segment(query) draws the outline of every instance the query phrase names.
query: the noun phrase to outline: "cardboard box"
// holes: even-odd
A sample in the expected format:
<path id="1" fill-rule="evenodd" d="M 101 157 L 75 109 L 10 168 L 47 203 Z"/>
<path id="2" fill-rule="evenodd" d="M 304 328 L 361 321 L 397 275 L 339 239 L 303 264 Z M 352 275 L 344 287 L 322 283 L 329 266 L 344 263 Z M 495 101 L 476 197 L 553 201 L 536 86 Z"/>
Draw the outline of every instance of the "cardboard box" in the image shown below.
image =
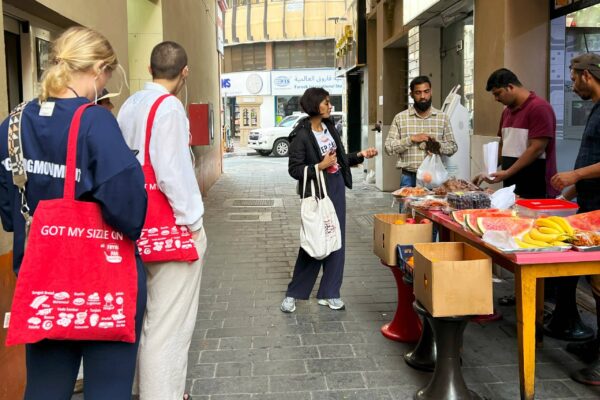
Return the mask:
<path id="1" fill-rule="evenodd" d="M 459 242 L 445 242 L 443 243 L 420 243 L 414 245 L 414 266 L 413 281 L 415 298 L 435 317 L 474 315 L 488 315 L 493 313 L 492 264 L 491 258 L 479 250 L 465 243 Z"/>
<path id="2" fill-rule="evenodd" d="M 394 222 L 400 218 L 404 222 L 407 218 L 407 214 L 374 214 L 374 230 L 373 251 L 386 265 L 397 265 L 396 245 L 402 245 L 418 243 L 427 243 L 432 241 L 432 224 L 409 224 L 395 225 Z"/>

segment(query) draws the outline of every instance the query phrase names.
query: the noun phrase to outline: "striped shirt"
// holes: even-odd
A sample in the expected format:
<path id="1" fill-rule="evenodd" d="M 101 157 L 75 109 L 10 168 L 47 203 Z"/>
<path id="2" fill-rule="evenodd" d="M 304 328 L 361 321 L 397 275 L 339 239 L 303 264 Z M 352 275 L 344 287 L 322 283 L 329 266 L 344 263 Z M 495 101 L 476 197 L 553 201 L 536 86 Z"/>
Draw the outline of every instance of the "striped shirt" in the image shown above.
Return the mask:
<path id="1" fill-rule="evenodd" d="M 401 168 L 411 172 L 416 172 L 422 162 L 427 155 L 424 142 L 420 143 L 413 143 L 409 137 L 412 135 L 424 133 L 430 136 L 440 143 L 441 147 L 441 154 L 449 156 L 453 155 L 458 148 L 453 135 L 448 115 L 440 111 L 431 106 L 429 115 L 422 117 L 417 114 L 413 106 L 399 113 L 395 116 L 388 133 L 385 143 L 385 150 L 388 155 L 398 154 L 397 168 Z"/>

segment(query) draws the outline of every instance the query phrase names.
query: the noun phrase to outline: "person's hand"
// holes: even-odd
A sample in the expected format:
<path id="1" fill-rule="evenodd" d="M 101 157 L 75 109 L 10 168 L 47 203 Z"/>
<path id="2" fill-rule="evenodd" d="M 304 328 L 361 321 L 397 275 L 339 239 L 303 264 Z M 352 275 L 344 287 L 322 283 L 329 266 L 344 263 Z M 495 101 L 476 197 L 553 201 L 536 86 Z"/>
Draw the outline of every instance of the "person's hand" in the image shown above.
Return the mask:
<path id="1" fill-rule="evenodd" d="M 566 187 L 573 185 L 579 180 L 578 174 L 574 171 L 568 171 L 564 172 L 558 173 L 551 178 L 551 184 L 556 190 L 562 191 Z"/>
<path id="2" fill-rule="evenodd" d="M 372 147 L 364 150 L 362 150 L 357 154 L 360 158 L 361 156 L 368 159 L 378 155 L 378 150 Z"/>
<path id="3" fill-rule="evenodd" d="M 191 232 L 191 234 L 193 241 L 197 241 L 198 237 L 199 239 L 200 232 L 202 228 L 200 229 L 199 229 L 195 231 Z"/>
<path id="4" fill-rule="evenodd" d="M 424 133 L 420 133 L 420 134 L 411 135 L 410 137 L 412 142 L 414 143 L 418 143 L 425 142 L 429 140 L 430 140 L 430 136 Z"/>
<path id="5" fill-rule="evenodd" d="M 325 170 L 330 167 L 336 164 L 337 162 L 337 156 L 335 152 L 335 151 L 326 154 L 323 159 L 318 165 L 318 169 L 321 170 Z"/>
<path id="6" fill-rule="evenodd" d="M 486 175 L 484 174 L 479 174 L 472 179 L 472 183 L 476 185 L 476 186 L 480 186 L 481 183 L 485 181 Z"/>
<path id="7" fill-rule="evenodd" d="M 504 170 L 500 170 L 496 172 L 491 174 L 490 173 L 490 178 L 485 178 L 485 180 L 489 183 L 496 183 L 501 182 L 508 178 L 509 176 L 508 172 Z"/>

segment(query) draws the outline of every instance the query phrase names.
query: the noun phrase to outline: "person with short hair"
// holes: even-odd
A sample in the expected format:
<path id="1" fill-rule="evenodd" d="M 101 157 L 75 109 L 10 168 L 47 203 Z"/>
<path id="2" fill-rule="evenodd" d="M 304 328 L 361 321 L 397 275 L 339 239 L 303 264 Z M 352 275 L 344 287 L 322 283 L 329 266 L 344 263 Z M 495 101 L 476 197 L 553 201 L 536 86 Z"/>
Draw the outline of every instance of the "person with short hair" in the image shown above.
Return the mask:
<path id="1" fill-rule="evenodd" d="M 573 83 L 573 90 L 582 100 L 591 100 L 594 104 L 585 126 L 577 158 L 573 170 L 558 173 L 551 178 L 551 183 L 555 189 L 560 191 L 567 189 L 564 195 L 568 200 L 577 197 L 580 213 L 600 210 L 600 66 L 600 54 L 587 53 L 573 58 L 570 63 L 571 79 Z M 597 331 L 595 339 L 579 344 L 573 343 L 566 346 L 568 351 L 586 360 L 593 360 L 593 362 L 585 368 L 573 373 L 572 377 L 575 381 L 589 385 L 600 386 L 600 361 L 599 357 L 600 341 L 600 281 L 600 275 L 593 275 L 589 277 L 596 306 Z"/>
<path id="2" fill-rule="evenodd" d="M 189 124 L 183 104 L 175 95 L 184 88 L 189 72 L 187 55 L 183 46 L 171 41 L 165 41 L 155 46 L 151 53 L 149 70 L 153 81 L 145 84 L 143 89 L 133 95 L 123 104 L 118 115 L 118 120 L 127 143 L 136 154 L 140 163 L 144 163 L 145 155 L 146 125 L 151 108 L 159 98 L 170 94 L 157 108 L 149 142 L 149 157 L 155 173 L 158 187 L 166 196 L 175 217 L 175 223 L 180 226 L 187 226 L 194 239 L 199 259 L 193 262 L 175 261 L 146 264 L 148 292 L 148 303 L 140 345 L 137 377 L 140 400 L 178 400 L 190 398 L 185 389 L 189 349 L 197 316 L 202 268 L 207 241 L 203 226 L 204 207 L 189 148 Z"/>
<path id="3" fill-rule="evenodd" d="M 53 173 L 36 168 L 27 170 L 26 201 L 34 217 L 40 201 L 62 198 L 64 189 L 64 174 L 70 125 L 76 110 L 96 99 L 118 65 L 118 59 L 112 46 L 102 34 L 84 27 L 67 28 L 53 43 L 51 56 L 52 64 L 42 77 L 39 99 L 28 102 L 21 114 L 21 138 L 24 157 L 33 164 L 47 163 L 62 168 L 62 173 Z M 84 397 L 91 400 L 113 399 L 118 400 L 130 399 L 136 364 L 138 346 L 146 300 L 146 282 L 145 273 L 140 256 L 136 254 L 137 292 L 135 323 L 136 342 L 45 340 L 25 345 L 27 374 L 24 399 L 29 400 L 71 399 L 81 362 L 84 367 Z M 80 201 L 88 201 L 98 204 L 105 222 L 132 240 L 139 238 L 145 219 L 147 200 L 142 169 L 125 142 L 114 116 L 102 107 L 92 106 L 83 112 L 77 143 L 77 167 L 81 178 L 75 183 L 75 198 Z M 0 127 L 0 157 L 7 168 L 0 168 L 0 215 L 5 232 L 14 232 L 13 251 L 13 270 L 18 274 L 25 251 L 25 221 L 21 213 L 21 196 L 17 187 L 13 184 L 8 151 L 8 117 Z M 81 259 L 81 268 L 94 268 L 91 260 Z"/>
<path id="4" fill-rule="evenodd" d="M 310 183 L 315 181 L 320 170 L 324 172 L 327 192 L 334 206 L 340 226 L 342 242 L 342 247 L 322 260 L 313 259 L 303 248 L 299 249 L 292 279 L 280 308 L 282 312 L 288 313 L 295 312 L 297 299 L 308 300 L 322 266 L 323 272 L 317 296 L 318 304 L 337 310 L 345 309 L 345 305 L 341 298 L 340 291 L 342 283 L 345 258 L 345 224 L 346 212 L 345 187 L 352 189 L 352 179 L 350 167 L 377 155 L 377 149 L 370 148 L 357 152 L 346 153 L 338 133 L 330 116 L 332 108 L 328 92 L 322 88 L 310 88 L 305 91 L 300 100 L 301 107 L 309 116 L 300 120 L 289 136 L 290 146 L 288 169 L 290 176 L 299 181 L 298 193 L 302 198 L 305 166 L 308 189 L 304 196 L 311 196 Z"/>
<path id="5" fill-rule="evenodd" d="M 479 175 L 473 180 L 477 185 L 484 181 L 491 183 L 503 182 L 504 187 L 515 185 L 515 193 L 521 197 L 529 199 L 555 197 L 558 193 L 550 184 L 550 179 L 556 172 L 556 153 L 555 149 L 556 125 L 556 118 L 551 105 L 545 100 L 539 97 L 532 91 L 525 88 L 513 72 L 503 67 L 495 71 L 489 76 L 486 86 L 486 91 L 491 92 L 495 99 L 505 106 L 501 117 L 498 135 L 500 137 L 499 158 L 502 168 L 488 177 L 484 174 Z"/>
<path id="6" fill-rule="evenodd" d="M 385 150 L 388 155 L 398 155 L 397 167 L 402 171 L 400 187 L 416 187 L 416 172 L 428 153 L 426 149 L 426 142 L 434 140 L 440 143 L 440 155 L 452 156 L 458 149 L 451 127 L 449 117 L 443 112 L 432 106 L 432 89 L 431 82 L 427 76 L 420 76 L 413 79 L 410 83 L 410 95 L 414 102 L 408 109 L 397 114 L 392 121 L 385 143 Z"/>

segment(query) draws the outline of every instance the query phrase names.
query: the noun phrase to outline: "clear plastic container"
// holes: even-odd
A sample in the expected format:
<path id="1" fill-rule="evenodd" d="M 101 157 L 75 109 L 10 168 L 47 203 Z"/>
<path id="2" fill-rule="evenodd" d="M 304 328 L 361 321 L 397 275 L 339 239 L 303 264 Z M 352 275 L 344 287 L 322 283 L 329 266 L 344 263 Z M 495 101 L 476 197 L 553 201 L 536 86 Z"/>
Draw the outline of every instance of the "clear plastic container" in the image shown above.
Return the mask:
<path id="1" fill-rule="evenodd" d="M 579 207 L 576 203 L 564 200 L 554 199 L 522 199 L 516 201 L 516 211 L 520 217 L 529 218 L 536 218 L 550 216 L 559 216 L 564 217 L 576 214 Z"/>

